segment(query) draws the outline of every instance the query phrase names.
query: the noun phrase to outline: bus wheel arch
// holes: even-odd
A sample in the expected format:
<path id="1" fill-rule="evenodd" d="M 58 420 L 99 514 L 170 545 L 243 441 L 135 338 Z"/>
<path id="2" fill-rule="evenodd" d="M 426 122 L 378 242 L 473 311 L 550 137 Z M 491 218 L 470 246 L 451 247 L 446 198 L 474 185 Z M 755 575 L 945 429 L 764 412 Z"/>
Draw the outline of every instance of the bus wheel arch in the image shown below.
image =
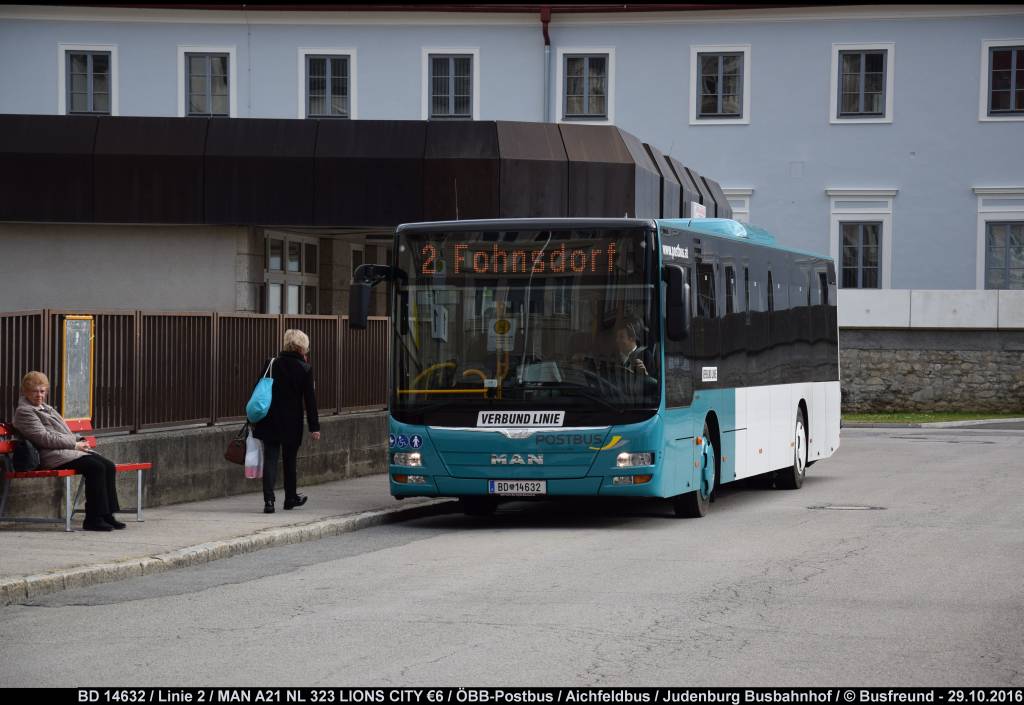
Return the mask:
<path id="1" fill-rule="evenodd" d="M 699 450 L 697 457 L 701 459 L 697 462 L 696 489 L 676 496 L 672 499 L 674 512 L 677 517 L 698 518 L 705 516 L 714 497 L 720 477 L 721 441 L 717 417 L 712 412 L 706 417 L 701 434 L 695 440 L 695 445 Z"/>

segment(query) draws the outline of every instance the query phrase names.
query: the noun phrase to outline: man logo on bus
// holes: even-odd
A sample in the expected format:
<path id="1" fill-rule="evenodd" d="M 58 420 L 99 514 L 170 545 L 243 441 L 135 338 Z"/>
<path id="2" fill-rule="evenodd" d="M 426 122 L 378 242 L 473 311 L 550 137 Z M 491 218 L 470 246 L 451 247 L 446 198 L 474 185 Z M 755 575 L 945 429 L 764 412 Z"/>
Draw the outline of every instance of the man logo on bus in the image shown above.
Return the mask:
<path id="1" fill-rule="evenodd" d="M 525 460 L 522 454 L 513 454 L 510 456 L 506 454 L 491 454 L 491 465 L 539 465 L 544 464 L 543 454 L 527 454 Z"/>

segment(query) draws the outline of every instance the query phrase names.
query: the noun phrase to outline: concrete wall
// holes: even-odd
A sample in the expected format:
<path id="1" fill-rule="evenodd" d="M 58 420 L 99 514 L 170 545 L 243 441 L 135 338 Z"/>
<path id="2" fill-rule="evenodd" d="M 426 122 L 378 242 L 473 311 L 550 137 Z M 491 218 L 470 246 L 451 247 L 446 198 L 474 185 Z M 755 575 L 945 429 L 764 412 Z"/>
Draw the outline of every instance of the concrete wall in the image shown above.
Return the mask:
<path id="1" fill-rule="evenodd" d="M 248 246 L 249 228 L 239 227 L 118 225 L 15 224 L 0 223 L 0 242 L 4 247 L 0 263 L 0 312 L 47 308 L 64 309 L 133 309 L 221 311 L 235 311 L 242 298 L 236 287 L 236 261 L 239 252 Z M 257 273 L 262 280 L 262 259 Z"/>
<path id="2" fill-rule="evenodd" d="M 840 289 L 838 293 L 838 320 L 840 328 L 905 329 L 994 329 L 1007 330 L 1024 329 L 1024 290 L 924 290 L 892 289 L 888 290 Z"/>
<path id="3" fill-rule="evenodd" d="M 155 468 L 147 474 L 144 491 L 144 508 L 247 493 L 262 493 L 261 481 L 244 479 L 243 468 L 223 460 L 223 450 L 242 424 L 237 425 L 98 437 L 98 452 L 116 462 L 152 462 Z M 387 427 L 386 414 L 377 412 L 321 417 L 322 440 L 317 444 L 306 438 L 300 449 L 298 460 L 299 487 L 382 472 L 386 471 Z M 16 516 L 57 516 L 62 510 L 62 482 L 55 479 L 13 480 L 9 514 Z M 119 478 L 118 495 L 123 507 L 134 507 L 136 492 L 134 473 L 125 473 Z M 261 499 L 254 497 L 254 512 L 261 506 Z M 280 492 L 282 473 L 279 469 L 278 487 Z"/>

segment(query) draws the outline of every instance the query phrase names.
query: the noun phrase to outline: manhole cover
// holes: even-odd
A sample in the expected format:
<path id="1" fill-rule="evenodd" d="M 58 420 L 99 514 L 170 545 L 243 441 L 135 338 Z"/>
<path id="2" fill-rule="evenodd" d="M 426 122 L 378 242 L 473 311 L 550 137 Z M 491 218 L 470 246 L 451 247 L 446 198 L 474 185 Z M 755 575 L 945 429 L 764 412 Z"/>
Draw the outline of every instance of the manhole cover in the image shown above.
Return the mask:
<path id="1" fill-rule="evenodd" d="M 831 504 L 827 505 L 819 505 L 807 507 L 808 509 L 817 510 L 835 510 L 848 511 L 871 510 L 882 510 L 886 509 L 885 507 L 862 505 Z"/>

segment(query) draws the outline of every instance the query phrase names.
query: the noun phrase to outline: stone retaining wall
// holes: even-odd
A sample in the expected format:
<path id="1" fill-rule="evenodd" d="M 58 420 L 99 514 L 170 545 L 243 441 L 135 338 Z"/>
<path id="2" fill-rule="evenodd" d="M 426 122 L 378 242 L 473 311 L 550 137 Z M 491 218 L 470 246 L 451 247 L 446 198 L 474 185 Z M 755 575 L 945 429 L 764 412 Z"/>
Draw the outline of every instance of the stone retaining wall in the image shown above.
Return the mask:
<path id="1" fill-rule="evenodd" d="M 992 330 L 840 329 L 840 344 L 842 411 L 857 413 L 896 411 L 950 411 L 1019 412 L 1024 410 L 1024 331 Z"/>

